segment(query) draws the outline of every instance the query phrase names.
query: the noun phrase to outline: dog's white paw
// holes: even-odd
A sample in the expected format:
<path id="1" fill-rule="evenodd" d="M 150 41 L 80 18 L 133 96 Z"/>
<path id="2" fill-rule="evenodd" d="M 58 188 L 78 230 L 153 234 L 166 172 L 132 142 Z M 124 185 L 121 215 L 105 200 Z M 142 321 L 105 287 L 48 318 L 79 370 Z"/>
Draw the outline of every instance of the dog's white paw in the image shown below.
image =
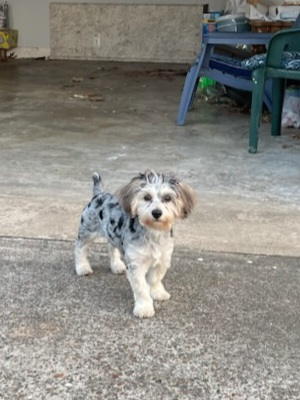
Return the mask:
<path id="1" fill-rule="evenodd" d="M 117 261 L 112 262 L 110 266 L 111 266 L 111 270 L 113 274 L 120 274 L 124 273 L 125 270 L 126 272 L 126 267 L 124 263 L 120 260 L 115 260 Z"/>
<path id="2" fill-rule="evenodd" d="M 157 285 L 154 289 L 153 286 L 150 291 L 151 296 L 153 300 L 158 300 L 160 301 L 169 300 L 171 296 L 165 289 L 162 284 L 158 286 Z"/>
<path id="3" fill-rule="evenodd" d="M 154 307 L 152 302 L 139 302 L 141 303 L 136 303 L 133 312 L 134 316 L 141 318 L 146 318 L 153 317 L 155 313 Z"/>
<path id="4" fill-rule="evenodd" d="M 89 263 L 87 262 L 76 264 L 76 272 L 78 276 L 83 276 L 88 275 L 93 273 L 93 271 Z"/>

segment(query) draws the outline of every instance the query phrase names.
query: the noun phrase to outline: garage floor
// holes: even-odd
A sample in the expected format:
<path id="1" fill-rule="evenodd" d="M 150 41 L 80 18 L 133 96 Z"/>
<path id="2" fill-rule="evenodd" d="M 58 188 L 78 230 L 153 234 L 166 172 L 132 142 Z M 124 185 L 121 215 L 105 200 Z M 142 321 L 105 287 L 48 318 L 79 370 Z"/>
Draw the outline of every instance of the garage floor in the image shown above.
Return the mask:
<path id="1" fill-rule="evenodd" d="M 137 173 L 148 168 L 173 172 L 193 186 L 199 195 L 198 206 L 192 218 L 178 225 L 178 244 L 207 250 L 245 252 L 269 254 L 300 255 L 299 237 L 300 231 L 300 142 L 298 129 L 286 130 L 280 138 L 271 138 L 269 125 L 263 122 L 258 154 L 251 155 L 247 153 L 249 115 L 221 105 L 211 105 L 198 100 L 194 111 L 189 114 L 186 127 L 176 127 L 175 122 L 186 68 L 167 65 L 116 64 L 78 61 L 26 61 L 11 60 L 0 65 L 0 96 L 1 100 L 0 127 L 0 174 L 1 234 L 7 236 L 72 239 L 76 236 L 78 218 L 83 206 L 91 194 L 91 175 L 94 170 L 100 171 L 107 188 L 113 191 Z"/>
<path id="2" fill-rule="evenodd" d="M 297 129 L 284 130 L 282 137 L 271 138 L 269 124 L 262 123 L 258 155 L 247 153 L 249 115 L 223 104 L 210 104 L 199 98 L 184 127 L 177 127 L 175 123 L 186 67 L 169 65 L 121 64 L 75 61 L 9 60 L 0 64 L 0 260 L 3 272 L 0 290 L 1 337 L 4 354 L 1 358 L 0 399 L 96 399 L 245 399 L 290 400 L 299 398 L 299 350 L 300 162 L 300 137 Z M 132 317 L 132 296 L 126 278 L 111 276 L 107 267 L 99 268 L 99 264 L 106 263 L 106 250 L 100 242 L 91 253 L 96 273 L 88 278 L 76 278 L 73 265 L 73 245 L 82 208 L 91 196 L 91 175 L 94 170 L 100 171 L 107 189 L 114 190 L 147 168 L 174 173 L 196 189 L 198 200 L 196 210 L 188 220 L 180 221 L 175 229 L 174 269 L 165 279 L 172 295 L 170 302 L 156 305 L 157 314 L 152 320 L 140 321 Z"/>

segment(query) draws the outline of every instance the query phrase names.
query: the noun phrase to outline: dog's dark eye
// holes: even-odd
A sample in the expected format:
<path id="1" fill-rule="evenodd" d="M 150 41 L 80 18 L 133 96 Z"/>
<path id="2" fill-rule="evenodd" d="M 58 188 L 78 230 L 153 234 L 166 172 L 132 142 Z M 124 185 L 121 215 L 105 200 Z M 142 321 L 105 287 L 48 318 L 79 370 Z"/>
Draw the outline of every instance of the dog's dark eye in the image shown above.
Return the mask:
<path id="1" fill-rule="evenodd" d="M 170 202 L 171 200 L 171 196 L 170 195 L 166 195 L 164 198 L 164 202 Z"/>
<path id="2" fill-rule="evenodd" d="M 144 197 L 144 200 L 148 202 L 152 200 L 152 198 L 150 194 L 146 194 Z"/>

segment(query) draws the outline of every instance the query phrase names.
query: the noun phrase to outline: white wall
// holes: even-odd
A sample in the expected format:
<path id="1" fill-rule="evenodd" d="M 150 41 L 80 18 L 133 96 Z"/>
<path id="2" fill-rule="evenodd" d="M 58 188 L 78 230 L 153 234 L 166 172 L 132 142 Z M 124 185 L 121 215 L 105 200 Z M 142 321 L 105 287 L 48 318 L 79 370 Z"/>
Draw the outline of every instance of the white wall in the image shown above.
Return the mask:
<path id="1" fill-rule="evenodd" d="M 15 53 L 20 57 L 49 56 L 50 52 L 49 11 L 49 3 L 83 3 L 106 4 L 180 4 L 186 5 L 188 4 L 199 5 L 209 3 L 211 10 L 222 9 L 225 7 L 226 0 L 216 0 L 212 1 L 204 0 L 121 0 L 95 0 L 91 1 L 77 0 L 27 0 L 23 1 L 17 0 L 8 0 L 9 8 L 10 28 L 19 30 L 19 46 Z"/>

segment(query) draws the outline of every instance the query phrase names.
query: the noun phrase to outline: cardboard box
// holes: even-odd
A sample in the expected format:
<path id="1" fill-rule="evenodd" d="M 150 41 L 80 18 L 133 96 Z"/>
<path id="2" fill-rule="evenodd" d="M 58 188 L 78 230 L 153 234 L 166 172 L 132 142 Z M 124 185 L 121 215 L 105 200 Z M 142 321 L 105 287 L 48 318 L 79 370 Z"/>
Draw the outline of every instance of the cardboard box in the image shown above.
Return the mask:
<path id="1" fill-rule="evenodd" d="M 0 29 L 0 49 L 8 50 L 13 48 L 17 47 L 18 43 L 18 32 L 17 30 L 5 29 Z"/>

